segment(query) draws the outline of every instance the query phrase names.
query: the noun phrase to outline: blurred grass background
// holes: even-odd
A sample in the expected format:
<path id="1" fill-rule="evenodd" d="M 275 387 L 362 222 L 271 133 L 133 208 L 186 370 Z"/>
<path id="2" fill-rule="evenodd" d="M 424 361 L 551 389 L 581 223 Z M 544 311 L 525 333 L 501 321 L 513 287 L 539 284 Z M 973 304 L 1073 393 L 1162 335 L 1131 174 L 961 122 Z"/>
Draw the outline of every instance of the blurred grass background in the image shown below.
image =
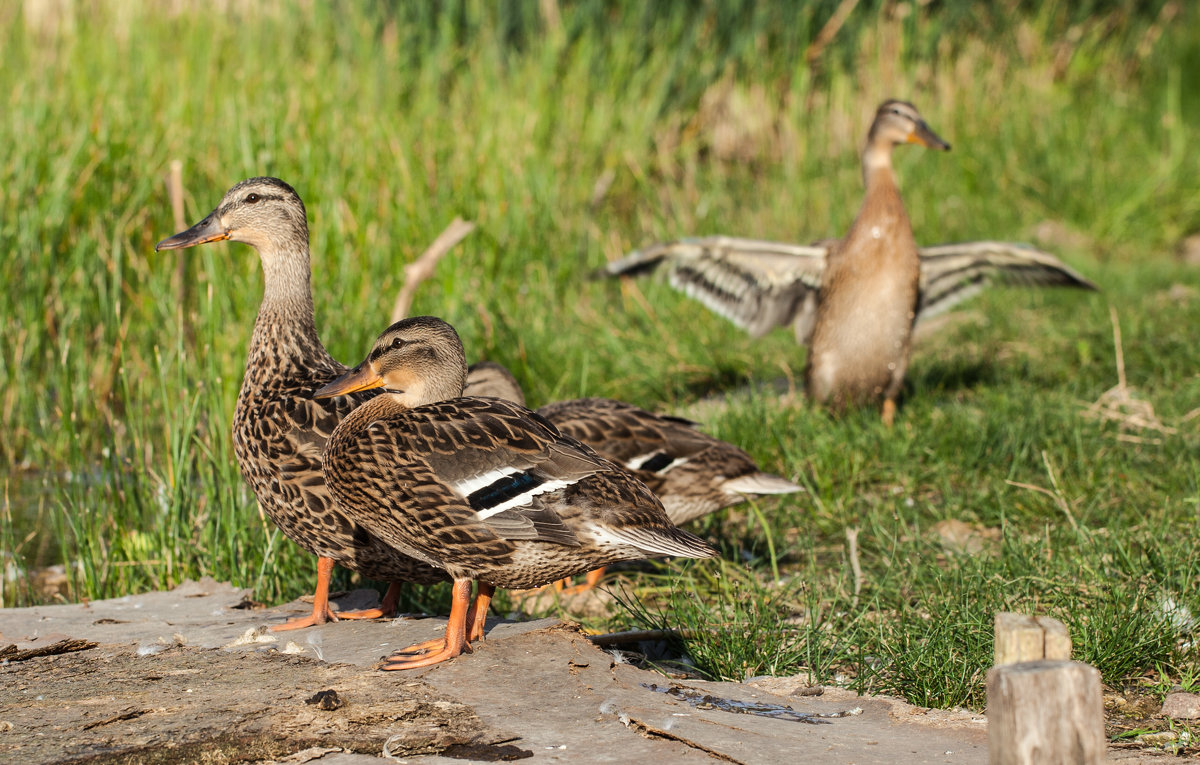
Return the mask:
<path id="1" fill-rule="evenodd" d="M 934 705 L 980 704 L 994 609 L 1038 611 L 1066 618 L 1081 654 L 1114 683 L 1154 672 L 1196 672 L 1196 623 L 1177 607 L 1200 609 L 1197 319 L 1196 265 L 1176 256 L 1180 241 L 1200 227 L 1200 39 L 1197 8 L 1177 0 L 944 4 L 887 0 L 646 4 L 624 0 L 374 3 L 32 0 L 0 6 L 0 104 L 0 305 L 2 606 L 117 596 L 207 575 L 253 587 L 259 600 L 277 603 L 309 591 L 314 563 L 263 520 L 235 467 L 228 431 L 262 283 L 256 256 L 238 244 L 154 255 L 153 244 L 175 231 L 164 185 L 169 161 L 183 161 L 188 224 L 205 215 L 236 180 L 270 174 L 294 184 L 309 208 L 318 329 L 335 358 L 356 363 L 387 320 L 404 268 L 456 215 L 479 224 L 418 294 L 414 312 L 439 314 L 459 327 L 470 356 L 509 364 L 535 403 L 587 394 L 618 397 L 655 410 L 696 412 L 712 433 L 745 447 L 768 469 L 804 482 L 810 493 L 717 515 L 697 528 L 724 547 L 723 561 L 634 577 L 646 602 L 604 625 L 684 622 L 734 638 L 728 651 L 688 646 L 705 673 L 727 677 L 805 669 Z M 943 156 L 906 148 L 896 153 L 903 194 L 920 243 L 992 238 L 1036 241 L 1101 284 L 1100 296 L 1008 290 L 981 296 L 917 348 L 899 427 L 888 433 L 870 412 L 835 420 L 759 389 L 720 408 L 695 402 L 746 384 L 799 377 L 804 357 L 785 330 L 756 342 L 663 285 L 588 282 L 590 271 L 634 247 L 661 239 L 719 233 L 804 242 L 844 232 L 862 197 L 857 154 L 876 104 L 888 97 L 909 98 L 955 150 Z M 1153 415 L 1142 423 L 1089 418 L 1085 409 L 1118 382 L 1109 306 L 1119 316 L 1130 396 Z M 859 528 L 860 582 L 850 569 L 845 529 Z M 44 591 L 29 575 L 61 563 L 60 585 Z M 439 591 L 415 591 L 410 606 L 439 610 Z M 782 643 L 764 652 L 756 623 Z"/>

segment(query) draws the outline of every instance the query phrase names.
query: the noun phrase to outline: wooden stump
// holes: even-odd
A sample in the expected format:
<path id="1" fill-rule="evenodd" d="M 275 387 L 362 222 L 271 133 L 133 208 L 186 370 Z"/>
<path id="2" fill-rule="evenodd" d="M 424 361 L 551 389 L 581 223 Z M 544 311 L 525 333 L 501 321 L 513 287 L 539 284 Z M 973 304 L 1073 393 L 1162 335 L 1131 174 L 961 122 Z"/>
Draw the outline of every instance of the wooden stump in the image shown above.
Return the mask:
<path id="1" fill-rule="evenodd" d="M 1040 765 L 1044 763 L 1061 763 L 1075 765 L 1091 765 L 1103 762 L 1105 750 L 1100 672 L 1083 662 L 1042 660 L 992 667 L 987 676 L 987 705 L 989 760 L 992 765 Z"/>
<path id="2" fill-rule="evenodd" d="M 995 639 L 994 656 L 994 666 L 1000 666 L 1013 663 L 1043 660 L 1070 660 L 1072 646 L 1068 631 L 1062 622 L 1051 617 L 1035 616 L 1006 612 L 997 612 L 994 618 Z"/>

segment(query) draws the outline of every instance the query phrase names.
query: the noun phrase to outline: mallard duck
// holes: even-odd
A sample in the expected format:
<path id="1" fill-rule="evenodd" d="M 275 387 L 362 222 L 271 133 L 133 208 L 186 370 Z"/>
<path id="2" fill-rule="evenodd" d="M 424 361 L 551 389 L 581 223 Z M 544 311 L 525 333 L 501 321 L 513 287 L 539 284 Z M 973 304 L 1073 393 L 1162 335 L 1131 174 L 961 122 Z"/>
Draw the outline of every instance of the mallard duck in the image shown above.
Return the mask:
<path id="1" fill-rule="evenodd" d="M 184 248 L 224 240 L 247 243 L 258 251 L 265 277 L 264 296 L 252 335 L 246 369 L 233 420 L 233 440 L 240 471 L 255 494 L 261 508 L 285 535 L 319 558 L 312 615 L 271 627 L 275 630 L 303 628 L 339 618 L 372 618 L 391 614 L 396 608 L 400 585 L 391 585 L 379 609 L 335 615 L 328 602 L 330 576 L 336 563 L 381 581 L 430 583 L 448 578 L 442 570 L 401 554 L 344 515 L 333 503 L 321 472 L 320 452 L 339 421 L 372 393 L 337 399 L 314 400 L 313 392 L 348 371 L 328 354 L 316 333 L 310 279 L 310 257 L 305 206 L 293 188 L 277 178 L 261 177 L 242 181 L 227 191 L 218 207 L 193 227 L 158 243 L 156 251 Z"/>
<path id="2" fill-rule="evenodd" d="M 492 397 L 501 398 L 523 406 L 527 403 L 521 386 L 508 368 L 501 364 L 489 361 L 480 361 L 469 366 L 463 395 L 471 397 Z"/>
<path id="3" fill-rule="evenodd" d="M 465 385 L 466 365 L 461 341 L 451 325 L 431 317 L 416 317 L 397 322 L 380 335 L 364 362 L 316 392 L 318 396 L 334 396 L 376 388 L 384 390 L 342 420 L 328 441 L 323 459 L 326 482 L 350 519 L 405 554 L 445 569 L 454 581 L 451 612 L 444 640 L 423 656 L 411 656 L 425 644 L 393 655 L 384 669 L 424 667 L 459 655 L 472 640 L 481 637 L 488 603 L 496 587 L 521 589 L 539 586 L 612 562 L 662 555 L 702 558 L 716 555 L 703 541 L 671 525 L 661 504 L 645 486 L 583 444 L 562 434 L 541 415 L 497 398 L 456 398 Z M 479 595 L 469 607 L 472 580 L 479 582 Z"/>
<path id="4" fill-rule="evenodd" d="M 585 398 L 550 403 L 536 410 L 563 433 L 584 443 L 604 457 L 629 470 L 661 500 L 671 522 L 679 526 L 704 515 L 743 502 L 750 495 L 782 494 L 800 491 L 801 487 L 779 476 L 763 472 L 744 450 L 700 431 L 698 422 L 668 415 L 658 415 L 625 402 L 603 398 Z M 488 360 L 470 366 L 464 396 L 494 396 L 524 405 L 525 398 L 519 383 L 506 367 Z M 588 573 L 587 582 L 580 591 L 596 586 L 605 571 L 602 567 Z"/>
<path id="5" fill-rule="evenodd" d="M 638 275 L 665 267 L 671 284 L 757 337 L 778 326 L 793 324 L 797 340 L 810 346 L 805 388 L 811 397 L 836 409 L 863 400 L 883 401 L 883 419 L 890 424 L 907 365 L 913 324 L 941 312 L 993 283 L 1064 286 L 1095 290 L 1095 285 L 1050 254 L 1022 245 L 988 241 L 917 248 L 899 193 L 891 161 L 893 147 L 910 142 L 945 151 L 950 147 L 929 128 L 912 104 L 889 100 L 879 107 L 862 156 L 867 196 L 845 239 L 805 246 L 727 237 L 692 239 L 646 247 L 606 266 L 606 275 Z"/>
<path id="6" fill-rule="evenodd" d="M 684 418 L 656 414 L 622 401 L 592 397 L 549 403 L 536 411 L 565 434 L 586 444 L 604 457 L 629 470 L 659 497 L 672 523 L 679 525 L 746 500 L 748 495 L 786 494 L 802 490 L 800 486 L 779 476 L 763 472 L 743 449 L 699 431 L 700 424 Z M 464 395 L 499 397 L 524 405 L 525 398 L 519 383 L 507 368 L 494 362 L 480 362 L 470 366 Z"/>

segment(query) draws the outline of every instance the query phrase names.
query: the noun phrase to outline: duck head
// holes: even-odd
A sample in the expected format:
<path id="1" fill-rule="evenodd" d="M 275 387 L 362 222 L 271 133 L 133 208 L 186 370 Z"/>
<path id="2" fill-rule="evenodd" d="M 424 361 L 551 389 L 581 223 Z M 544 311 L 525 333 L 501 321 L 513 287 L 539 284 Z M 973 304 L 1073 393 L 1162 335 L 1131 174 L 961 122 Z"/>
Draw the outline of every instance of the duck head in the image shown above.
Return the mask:
<path id="1" fill-rule="evenodd" d="M 306 211 L 303 203 L 294 189 L 282 180 L 270 177 L 257 177 L 242 181 L 227 191 L 218 207 L 202 220 L 187 230 L 163 240 L 156 245 L 156 251 L 186 248 L 210 242 L 226 240 L 250 244 L 262 253 L 286 249 L 307 252 L 308 234 Z"/>
<path id="2" fill-rule="evenodd" d="M 895 146 L 910 143 L 941 151 L 948 151 L 952 147 L 931 129 L 911 103 L 897 100 L 888 100 L 880 105 L 870 129 L 863 155 L 863 172 L 867 174 L 873 169 L 891 167 L 891 154 Z"/>
<path id="3" fill-rule="evenodd" d="M 366 359 L 354 368 L 315 392 L 314 397 L 324 398 L 381 387 L 400 403 L 409 408 L 460 397 L 466 382 L 466 363 L 464 350 L 458 334 L 451 325 L 435 317 L 422 316 L 405 319 L 392 325 L 378 337 Z"/>
<path id="4" fill-rule="evenodd" d="M 949 151 L 951 146 L 931 130 L 912 103 L 896 100 L 889 100 L 881 104 L 877 111 L 868 136 L 868 144 L 885 142 L 891 145 L 911 143 L 938 150 Z"/>

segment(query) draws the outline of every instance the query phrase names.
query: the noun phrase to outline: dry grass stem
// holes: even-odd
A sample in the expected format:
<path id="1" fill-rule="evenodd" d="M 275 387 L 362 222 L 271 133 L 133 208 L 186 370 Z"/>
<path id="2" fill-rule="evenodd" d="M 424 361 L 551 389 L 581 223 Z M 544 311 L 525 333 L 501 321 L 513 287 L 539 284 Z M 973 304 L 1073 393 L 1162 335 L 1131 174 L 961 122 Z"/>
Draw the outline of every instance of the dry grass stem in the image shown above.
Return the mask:
<path id="1" fill-rule="evenodd" d="M 1157 416 L 1151 403 L 1137 398 L 1134 390 L 1127 385 L 1119 318 L 1115 307 L 1110 307 L 1110 317 L 1113 327 L 1114 344 L 1118 381 L 1116 386 L 1106 391 L 1083 412 L 1085 416 L 1095 419 L 1117 422 L 1123 430 L 1151 430 L 1170 435 L 1177 433 L 1175 428 L 1163 424 Z M 1117 440 L 1139 443 L 1157 443 L 1157 441 L 1121 434 Z"/>
<path id="2" fill-rule="evenodd" d="M 1061 491 L 1052 465 L 1045 450 L 1041 454 L 1053 489 L 1048 489 L 1038 486 L 1014 481 L 1006 480 L 1007 484 L 1016 487 L 1031 490 L 1051 497 L 1068 520 L 1074 530 L 1079 532 L 1079 527 L 1074 517 L 1069 503 Z"/>
<path id="3" fill-rule="evenodd" d="M 859 595 L 861 591 L 863 579 L 863 575 L 859 560 L 858 551 L 857 540 L 859 529 L 856 527 L 845 529 L 848 548 L 848 554 L 851 567 L 854 577 L 854 590 L 853 605 L 857 605 Z"/>

